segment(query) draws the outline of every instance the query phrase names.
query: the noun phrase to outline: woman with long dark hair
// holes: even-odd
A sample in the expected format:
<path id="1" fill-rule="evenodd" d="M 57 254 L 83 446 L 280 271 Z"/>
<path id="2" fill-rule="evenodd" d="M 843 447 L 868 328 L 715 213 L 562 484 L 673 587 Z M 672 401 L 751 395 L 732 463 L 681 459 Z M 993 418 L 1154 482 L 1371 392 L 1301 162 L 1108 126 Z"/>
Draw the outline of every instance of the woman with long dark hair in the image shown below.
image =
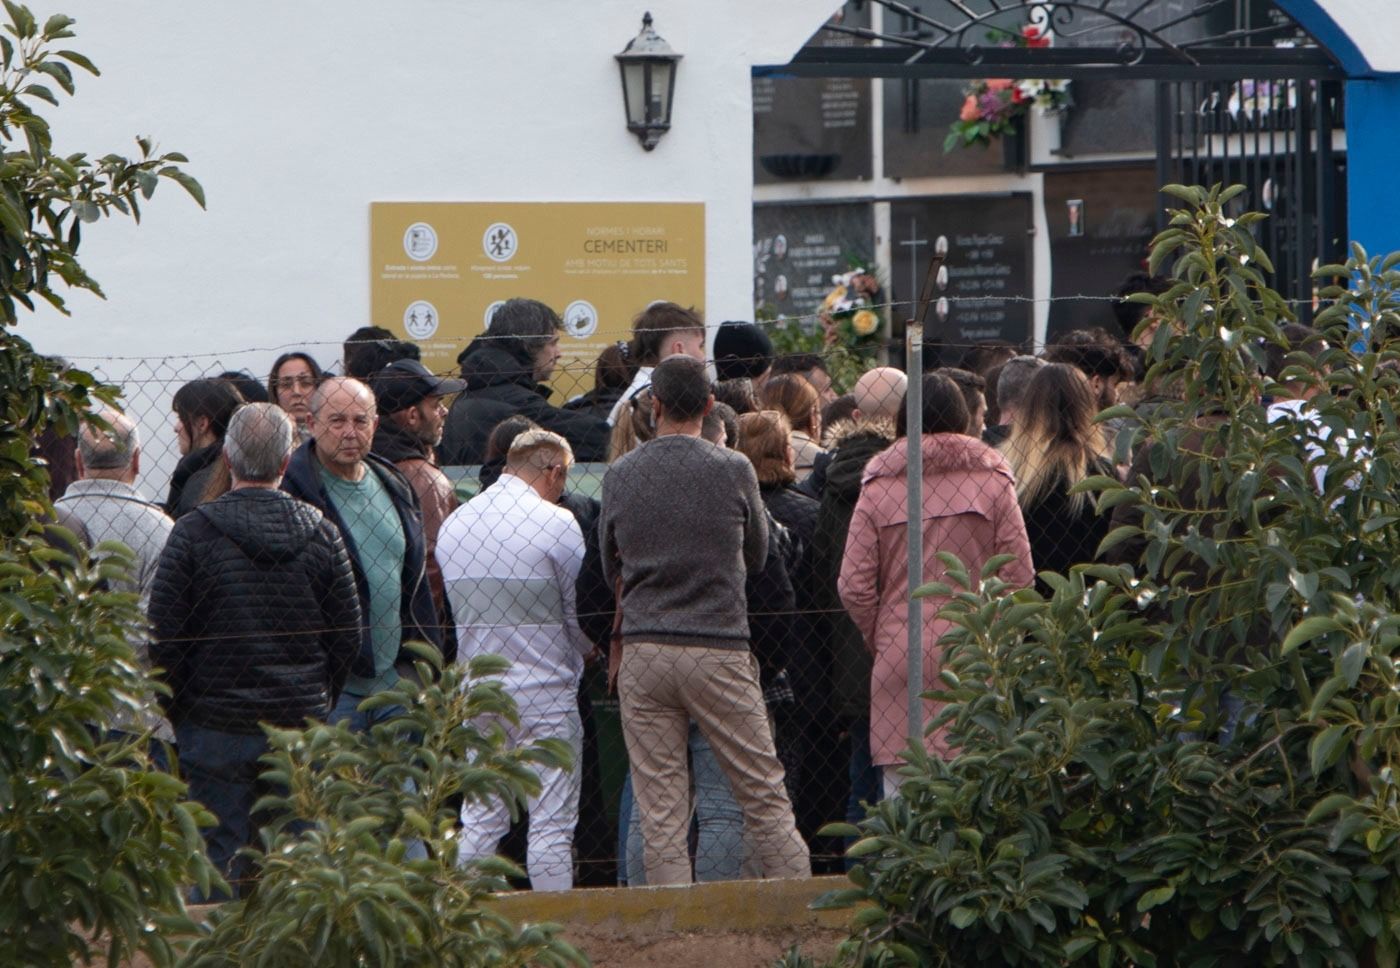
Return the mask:
<path id="1" fill-rule="evenodd" d="M 1038 369 L 1026 389 L 1010 437 L 1003 448 L 1011 468 L 1037 571 L 1067 572 L 1070 566 L 1092 560 L 1109 527 L 1109 514 L 1099 514 L 1092 496 L 1086 493 L 1071 494 L 1069 490 L 1089 476 L 1116 474 L 1112 464 L 1103 457 L 1105 445 L 1100 426 L 1094 422 L 1099 402 L 1088 379 L 1074 366 L 1052 363 Z"/>
<path id="2" fill-rule="evenodd" d="M 321 366 L 308 354 L 299 350 L 282 354 L 276 359 L 270 372 L 268 386 L 271 401 L 281 407 L 292 419 L 303 441 L 309 436 L 310 398 L 323 376 Z"/>
<path id="3" fill-rule="evenodd" d="M 220 379 L 199 379 L 186 384 L 176 391 L 172 402 L 178 446 L 182 457 L 172 476 L 166 511 L 174 518 L 178 518 L 201 503 L 219 461 L 225 433 L 231 416 L 245 401 L 230 382 Z"/>

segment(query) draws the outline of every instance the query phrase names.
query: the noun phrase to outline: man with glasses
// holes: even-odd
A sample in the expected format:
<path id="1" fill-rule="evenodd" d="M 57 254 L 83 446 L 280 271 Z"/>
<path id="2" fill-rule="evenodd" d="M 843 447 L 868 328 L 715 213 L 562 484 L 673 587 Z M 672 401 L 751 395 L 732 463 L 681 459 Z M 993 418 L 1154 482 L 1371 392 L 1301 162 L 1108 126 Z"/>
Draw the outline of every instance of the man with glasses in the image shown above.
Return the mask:
<path id="1" fill-rule="evenodd" d="M 378 421 L 374 393 L 360 381 L 337 376 L 324 381 L 313 394 L 310 405 L 311 438 L 294 452 L 281 488 L 318 508 L 338 527 L 351 558 L 362 615 L 362 648 L 329 721 L 349 720 L 353 729 L 364 730 L 395 713 L 392 708 L 363 712 L 358 709 L 365 698 L 392 687 L 412 665 L 410 654 L 400 652 L 403 641 L 416 640 L 443 648 L 442 632 L 426 573 L 424 536 L 418 499 L 406 478 L 390 463 L 370 452 Z"/>
<path id="2" fill-rule="evenodd" d="M 576 583 L 585 555 L 585 541 L 572 513 L 559 505 L 574 453 L 563 436 L 539 428 L 517 435 L 509 448 L 503 473 L 497 481 L 451 515 L 441 529 L 436 553 L 457 627 L 458 653 L 464 660 L 488 652 L 509 659 L 512 665 L 500 678 L 519 708 L 519 724 L 501 723 L 515 745 L 546 738 L 565 740 L 573 752 L 572 769 L 540 769 L 541 792 L 530 800 L 527 868 L 533 890 L 566 890 L 573 886 L 572 839 L 578 820 L 583 732 L 577 698 L 584 657 L 593 648 L 577 624 Z M 459 860 L 463 863 L 491 855 L 511 824 L 506 805 L 498 797 L 486 802 L 463 805 Z"/>

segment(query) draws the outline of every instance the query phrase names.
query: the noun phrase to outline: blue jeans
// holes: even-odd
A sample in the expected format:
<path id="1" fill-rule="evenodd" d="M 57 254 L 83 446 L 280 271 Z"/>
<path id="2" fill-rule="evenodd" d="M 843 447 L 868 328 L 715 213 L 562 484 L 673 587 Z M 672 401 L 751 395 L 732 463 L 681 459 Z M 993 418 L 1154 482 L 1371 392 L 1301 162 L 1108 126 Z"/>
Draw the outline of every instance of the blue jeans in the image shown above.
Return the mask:
<path id="1" fill-rule="evenodd" d="M 749 852 L 743 834 L 743 814 L 734 797 L 729 783 L 710 746 L 696 725 L 692 722 L 687 736 L 693 785 L 694 820 L 697 830 L 694 865 L 696 882 L 734 880 L 742 877 Z M 630 772 L 623 787 L 619 816 L 619 856 L 624 859 L 623 877 L 629 886 L 643 886 L 646 882 L 639 809 L 632 794 Z"/>
<path id="2" fill-rule="evenodd" d="M 338 699 L 327 720 L 328 724 L 335 725 L 343 721 L 348 721 L 351 732 L 366 733 L 374 726 L 404 713 L 403 707 L 397 705 L 369 711 L 360 711 L 357 706 L 369 697 L 342 693 Z"/>
<path id="3" fill-rule="evenodd" d="M 178 744 L 178 760 L 181 772 L 189 787 L 190 798 L 201 803 L 217 816 L 217 825 L 203 831 L 209 860 L 228 881 L 235 897 L 241 884 L 249 881 L 253 872 L 247 858 L 238 855 L 238 851 L 254 842 L 256 828 L 251 814 L 253 805 L 262 792 L 257 781 L 261 768 L 259 758 L 269 749 L 264 734 L 249 735 L 228 733 L 189 723 L 175 726 Z M 192 889 L 191 902 L 198 903 L 227 901 L 230 895 L 216 889 L 206 898 L 197 886 Z"/>
<path id="4" fill-rule="evenodd" d="M 866 804 L 875 804 L 883 798 L 881 771 L 873 765 L 869 741 L 869 718 L 861 718 L 851 722 L 849 731 L 850 747 L 849 777 L 850 787 L 846 815 L 847 822 L 857 824 L 866 817 Z M 847 857 L 844 864 L 848 870 L 858 862 Z M 855 842 L 855 838 L 847 838 L 847 848 Z"/>
<path id="5" fill-rule="evenodd" d="M 357 707 L 368 697 L 342 693 L 327 719 L 329 725 L 335 725 L 347 720 L 351 732 L 366 733 L 373 727 L 404 713 L 404 709 L 400 704 L 369 711 L 362 711 Z M 425 843 L 419 839 L 406 840 L 405 857 L 410 860 L 426 859 L 428 855 Z M 410 792 L 414 789 L 412 780 L 407 780 L 403 789 Z"/>

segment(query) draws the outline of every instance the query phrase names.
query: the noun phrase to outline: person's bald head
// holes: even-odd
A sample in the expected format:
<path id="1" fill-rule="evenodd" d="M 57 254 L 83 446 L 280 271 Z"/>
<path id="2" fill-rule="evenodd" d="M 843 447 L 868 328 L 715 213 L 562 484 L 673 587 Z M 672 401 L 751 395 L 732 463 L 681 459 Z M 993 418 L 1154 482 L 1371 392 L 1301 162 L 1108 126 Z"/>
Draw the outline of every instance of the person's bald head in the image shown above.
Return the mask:
<path id="1" fill-rule="evenodd" d="M 333 377 L 322 382 L 313 393 L 310 403 L 310 428 L 315 441 L 315 454 L 324 467 L 333 474 L 351 480 L 359 480 L 363 473 L 361 464 L 370 450 L 378 419 L 374 394 L 364 383 L 349 377 Z"/>
<path id="2" fill-rule="evenodd" d="M 858 379 L 852 391 L 858 414 L 865 419 L 894 420 L 900 412 L 908 381 L 905 373 L 896 368 L 883 366 L 870 369 Z"/>
<path id="3" fill-rule="evenodd" d="M 79 476 L 86 479 L 106 479 L 133 483 L 139 471 L 139 440 L 137 426 L 133 420 L 120 412 L 110 408 L 103 408 L 93 412 L 95 416 L 106 422 L 109 429 L 102 429 L 92 423 L 84 423 L 78 438 L 77 455 L 77 468 Z"/>

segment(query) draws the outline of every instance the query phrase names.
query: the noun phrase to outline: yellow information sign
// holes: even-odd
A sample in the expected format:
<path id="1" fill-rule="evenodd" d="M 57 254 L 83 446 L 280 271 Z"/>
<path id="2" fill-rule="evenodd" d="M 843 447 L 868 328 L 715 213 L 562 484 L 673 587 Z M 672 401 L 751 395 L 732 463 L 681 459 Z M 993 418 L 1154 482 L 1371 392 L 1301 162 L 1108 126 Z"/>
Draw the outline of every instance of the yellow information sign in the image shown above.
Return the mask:
<path id="1" fill-rule="evenodd" d="M 530 297 L 550 305 L 563 318 L 562 357 L 555 374 L 556 403 L 592 387 L 594 361 L 606 344 L 629 337 L 632 318 L 654 300 L 669 300 L 704 311 L 704 205 L 699 203 L 607 203 L 383 202 L 371 204 L 371 307 L 373 322 L 420 344 L 425 365 L 439 373 L 455 372 L 457 355 L 475 337 L 483 333 L 497 304 L 512 297 Z"/>

